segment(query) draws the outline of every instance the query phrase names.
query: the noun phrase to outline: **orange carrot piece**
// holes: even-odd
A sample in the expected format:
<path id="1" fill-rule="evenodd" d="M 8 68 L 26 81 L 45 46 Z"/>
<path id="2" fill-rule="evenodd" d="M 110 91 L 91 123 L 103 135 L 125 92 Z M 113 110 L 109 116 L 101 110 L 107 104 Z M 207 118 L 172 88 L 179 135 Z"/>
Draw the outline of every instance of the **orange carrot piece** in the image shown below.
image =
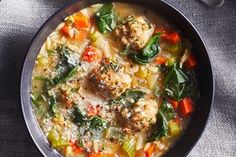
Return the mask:
<path id="1" fill-rule="evenodd" d="M 180 101 L 179 106 L 179 111 L 181 116 L 183 117 L 187 117 L 193 110 L 192 100 L 188 97 L 186 97 Z"/>
<path id="2" fill-rule="evenodd" d="M 196 68 L 197 64 L 198 64 L 196 58 L 192 55 L 194 54 L 190 53 L 187 58 L 185 62 L 184 63 L 184 67 L 189 70 Z"/>
<path id="3" fill-rule="evenodd" d="M 98 49 L 94 47 L 90 46 L 86 48 L 82 55 L 82 59 L 85 61 L 89 62 L 90 63 L 95 61 L 101 57 L 102 55 L 101 51 Z"/>
<path id="4" fill-rule="evenodd" d="M 177 101 L 172 99 L 168 99 L 168 102 L 172 105 L 175 110 L 177 110 L 179 105 L 179 102 Z"/>
<path id="5" fill-rule="evenodd" d="M 73 150 L 74 151 L 77 153 L 79 153 L 83 152 L 83 149 L 81 147 L 77 146 L 76 141 L 76 140 L 71 139 L 69 142 L 69 143 Z"/>
<path id="6" fill-rule="evenodd" d="M 155 150 L 155 146 L 156 145 L 152 144 L 151 145 L 146 151 L 146 157 L 152 157 Z"/>
<path id="7" fill-rule="evenodd" d="M 79 30 L 82 29 L 88 29 L 90 26 L 90 19 L 86 16 L 80 12 L 76 14 L 73 16 L 75 22 L 74 23 L 75 28 Z"/>
<path id="8" fill-rule="evenodd" d="M 160 26 L 155 29 L 155 33 L 163 33 L 164 34 L 170 31 L 168 27 L 166 26 Z"/>
<path id="9" fill-rule="evenodd" d="M 65 36 L 69 36 L 69 26 L 65 24 L 60 30 L 61 33 Z"/>
<path id="10" fill-rule="evenodd" d="M 87 113 L 89 116 L 94 116 L 98 115 L 100 108 L 100 106 L 98 105 L 94 107 L 95 106 L 89 105 L 88 104 Z"/>
<path id="11" fill-rule="evenodd" d="M 166 63 L 167 59 L 166 57 L 162 56 L 157 56 L 155 60 L 155 63 L 160 65 L 164 65 Z"/>
<path id="12" fill-rule="evenodd" d="M 170 33 L 166 33 L 161 36 L 162 38 L 173 44 L 175 44 L 179 43 L 181 39 L 179 33 L 177 32 L 174 32 Z"/>
<path id="13" fill-rule="evenodd" d="M 92 152 L 94 153 L 91 153 L 87 156 L 90 157 L 102 157 L 102 155 L 99 151 L 98 153 Z"/>
<path id="14" fill-rule="evenodd" d="M 74 38 L 76 39 L 74 40 L 81 41 L 82 41 L 88 37 L 89 32 L 84 30 L 80 30 L 76 32 Z"/>

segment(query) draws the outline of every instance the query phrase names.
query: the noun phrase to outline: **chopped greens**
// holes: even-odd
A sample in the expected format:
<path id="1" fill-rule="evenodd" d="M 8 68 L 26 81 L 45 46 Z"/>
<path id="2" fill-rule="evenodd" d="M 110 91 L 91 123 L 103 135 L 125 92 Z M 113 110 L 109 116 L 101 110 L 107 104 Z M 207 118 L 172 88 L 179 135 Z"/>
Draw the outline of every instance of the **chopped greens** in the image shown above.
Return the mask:
<path id="1" fill-rule="evenodd" d="M 95 116 L 90 120 L 90 124 L 91 128 L 97 129 L 102 128 L 106 128 L 107 126 L 107 122 L 101 118 L 97 116 Z"/>
<path id="2" fill-rule="evenodd" d="M 125 49 L 125 53 L 127 53 L 129 58 L 130 58 L 135 62 L 139 64 L 146 64 L 153 60 L 157 55 L 158 54 L 160 49 L 159 46 L 160 33 L 159 33 L 155 35 L 149 40 L 149 41 L 145 47 L 143 48 L 141 52 L 136 52 L 133 50 L 129 50 Z"/>
<path id="3" fill-rule="evenodd" d="M 168 131 L 168 121 L 174 118 L 174 110 L 172 106 L 172 105 L 165 101 L 161 106 L 158 112 L 157 117 L 157 127 L 156 129 L 148 139 L 148 142 L 151 142 L 157 140 L 162 137 L 167 135 Z"/>
<path id="4" fill-rule="evenodd" d="M 49 105 L 48 111 L 50 116 L 55 116 L 55 113 L 57 113 L 57 101 L 55 96 L 50 96 L 48 102 L 48 107 Z"/>
<path id="5" fill-rule="evenodd" d="M 189 79 L 185 72 L 181 69 L 174 65 L 170 70 L 167 75 L 164 81 L 165 90 L 167 95 L 172 98 L 174 98 L 179 101 L 180 100 L 185 96 L 186 91 L 189 81 Z"/>
<path id="6" fill-rule="evenodd" d="M 110 102 L 110 105 L 114 104 L 118 104 L 124 106 L 124 107 L 128 107 L 135 103 L 140 99 L 144 97 L 145 93 L 145 92 L 139 89 L 129 89 L 125 91 L 121 96 L 114 100 Z"/>
<path id="7" fill-rule="evenodd" d="M 55 85 L 63 82 L 67 80 L 73 76 L 76 72 L 77 70 L 77 66 L 78 64 L 76 60 L 71 53 L 72 53 L 66 46 L 62 46 L 57 48 L 57 52 L 60 54 L 61 58 L 59 63 L 57 67 L 57 71 L 58 75 L 54 78 L 52 80 L 53 84 Z"/>
<path id="8" fill-rule="evenodd" d="M 87 122 L 88 120 L 86 116 L 85 117 L 85 113 L 84 115 L 80 109 L 76 107 L 73 112 L 72 115 L 73 122 L 79 125 L 81 125 Z"/>
<path id="9" fill-rule="evenodd" d="M 95 17 L 96 17 L 96 21 L 98 26 L 98 28 L 101 33 L 105 33 L 110 32 L 116 27 L 116 18 L 113 12 L 113 5 L 110 1 L 109 3 L 105 3 L 96 14 Z"/>
<path id="10" fill-rule="evenodd" d="M 107 122 L 101 118 L 97 116 L 94 116 L 90 118 L 86 117 L 78 107 L 76 107 L 73 112 L 72 114 L 72 118 L 73 122 L 80 126 L 84 124 L 86 124 L 90 126 L 90 128 L 95 129 L 101 129 L 101 128 L 103 129 L 107 127 Z"/>

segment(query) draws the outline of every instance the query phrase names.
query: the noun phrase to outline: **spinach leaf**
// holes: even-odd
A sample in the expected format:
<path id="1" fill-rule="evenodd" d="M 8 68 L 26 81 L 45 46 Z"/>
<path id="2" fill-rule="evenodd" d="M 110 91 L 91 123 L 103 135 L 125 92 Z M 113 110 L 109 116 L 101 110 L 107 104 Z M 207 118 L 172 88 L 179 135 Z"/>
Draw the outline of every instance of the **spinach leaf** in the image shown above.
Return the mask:
<path id="1" fill-rule="evenodd" d="M 140 99 L 144 97 L 145 93 L 145 92 L 139 89 L 127 89 L 121 96 L 114 100 L 110 102 L 110 105 L 116 104 L 121 105 L 125 107 L 128 107 L 135 103 Z"/>
<path id="2" fill-rule="evenodd" d="M 133 50 L 127 50 L 126 48 L 126 53 L 127 53 L 129 58 L 133 60 L 135 62 L 139 64 L 146 64 L 153 60 L 157 55 L 159 52 L 159 42 L 160 36 L 161 34 L 157 33 L 159 34 L 154 35 L 149 41 L 145 47 L 143 48 L 141 52 L 136 52 Z"/>
<path id="3" fill-rule="evenodd" d="M 167 135 L 168 131 L 168 122 L 163 113 L 161 112 L 163 111 L 159 111 L 157 115 L 157 119 L 158 123 L 157 122 L 158 127 L 157 128 L 150 137 L 148 137 L 147 141 L 150 142 L 160 139 L 162 137 Z"/>
<path id="4" fill-rule="evenodd" d="M 148 57 L 143 56 L 143 55 L 136 52 L 132 53 L 130 53 L 129 52 L 128 57 L 134 61 L 135 63 L 140 64 L 146 64 L 150 62 L 148 61 L 150 61 Z"/>
<path id="5" fill-rule="evenodd" d="M 164 101 L 162 105 L 161 105 L 159 110 L 160 110 L 166 119 L 167 120 L 169 121 L 170 120 L 174 118 L 174 113 L 175 115 L 174 109 L 172 105 L 166 101 Z"/>
<path id="6" fill-rule="evenodd" d="M 67 80 L 73 76 L 76 73 L 77 69 L 77 64 L 78 64 L 75 58 L 71 55 L 72 53 L 67 47 L 63 45 L 63 46 L 57 48 L 57 51 L 60 55 L 60 59 L 61 57 L 59 64 L 57 65 L 57 69 L 58 75 L 54 78 L 52 80 L 54 85 L 61 83 Z"/>
<path id="7" fill-rule="evenodd" d="M 159 50 L 159 42 L 160 34 L 157 34 L 153 36 L 149 41 L 142 51 L 142 55 L 147 57 L 152 58 L 156 56 L 158 54 Z"/>
<path id="8" fill-rule="evenodd" d="M 46 81 L 46 85 L 45 83 L 46 90 L 48 90 L 54 86 L 60 83 L 62 83 L 69 79 L 77 72 L 77 68 L 78 64 L 76 60 L 73 56 L 72 53 L 74 53 L 70 51 L 67 46 L 66 46 L 63 45 L 56 48 L 57 54 L 58 52 L 60 56 L 60 60 L 57 66 L 57 76 L 56 76 L 53 78 L 47 78 Z"/>
<path id="9" fill-rule="evenodd" d="M 189 80 L 189 79 L 186 73 L 178 67 L 176 66 L 178 65 L 174 65 L 170 70 L 167 75 L 164 81 L 164 85 L 166 93 L 168 96 L 174 98 L 178 100 L 181 100 L 186 92 L 187 87 Z"/>
<path id="10" fill-rule="evenodd" d="M 88 125 L 90 127 L 88 128 L 97 129 L 103 129 L 107 127 L 107 122 L 101 118 L 97 116 L 92 116 L 94 117 L 88 118 L 84 113 L 83 115 L 82 111 L 77 107 L 76 106 L 72 114 L 72 121 L 78 125 L 80 126 L 84 124 Z"/>
<path id="11" fill-rule="evenodd" d="M 88 120 L 88 119 L 82 112 L 78 107 L 76 107 L 73 112 L 72 114 L 72 118 L 73 122 L 79 125 L 81 125 L 87 122 Z"/>
<path id="12" fill-rule="evenodd" d="M 110 1 L 109 3 L 105 3 L 95 15 L 96 20 L 98 27 L 98 28 L 101 33 L 105 33 L 110 32 L 116 27 L 116 19 L 114 14 L 113 13 L 113 5 Z"/>
<path id="13" fill-rule="evenodd" d="M 95 129 L 106 128 L 107 126 L 107 122 L 101 118 L 96 116 L 94 116 L 90 121 L 90 127 Z"/>
<path id="14" fill-rule="evenodd" d="M 48 112 L 50 116 L 55 116 L 55 113 L 57 113 L 57 103 L 56 96 L 50 96 L 48 101 L 48 105 L 49 109 L 48 107 Z"/>
<path id="15" fill-rule="evenodd" d="M 157 115 L 157 127 L 156 129 L 153 133 L 148 139 L 148 143 L 149 142 L 157 140 L 162 137 L 167 135 L 168 131 L 168 121 L 174 118 L 174 110 L 171 104 L 170 104 L 166 101 L 164 101 L 162 105 L 161 105 Z"/>

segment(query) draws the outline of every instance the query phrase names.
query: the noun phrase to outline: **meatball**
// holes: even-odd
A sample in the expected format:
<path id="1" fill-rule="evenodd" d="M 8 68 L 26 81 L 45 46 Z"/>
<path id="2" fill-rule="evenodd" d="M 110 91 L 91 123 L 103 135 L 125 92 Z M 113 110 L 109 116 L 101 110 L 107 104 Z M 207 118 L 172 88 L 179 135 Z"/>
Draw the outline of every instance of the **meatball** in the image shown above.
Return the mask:
<path id="1" fill-rule="evenodd" d="M 106 99 L 112 99 L 116 98 L 122 94 L 125 90 L 131 86 L 131 77 L 127 74 L 124 73 L 124 68 L 121 67 L 111 61 L 112 60 L 105 59 L 104 61 L 103 59 L 101 66 L 92 70 L 89 74 L 88 77 L 88 79 L 92 86 Z"/>
<path id="2" fill-rule="evenodd" d="M 156 123 L 156 115 L 158 111 L 158 105 L 156 101 L 152 99 L 147 100 L 145 99 L 140 99 L 139 101 L 135 103 L 129 108 L 125 108 L 121 110 L 121 115 L 124 121 L 128 123 L 125 124 L 125 127 L 132 129 L 135 131 L 144 131 L 148 130 L 151 125 Z"/>
<path id="3" fill-rule="evenodd" d="M 143 16 L 135 16 L 137 17 L 130 15 L 132 16 L 128 16 L 125 23 L 123 24 L 118 25 L 116 29 L 115 30 L 115 34 L 118 39 L 121 40 L 122 44 L 126 45 L 124 46 L 129 46 L 137 50 L 141 49 L 145 46 L 152 35 L 154 31 L 154 25 L 153 25 Z"/>

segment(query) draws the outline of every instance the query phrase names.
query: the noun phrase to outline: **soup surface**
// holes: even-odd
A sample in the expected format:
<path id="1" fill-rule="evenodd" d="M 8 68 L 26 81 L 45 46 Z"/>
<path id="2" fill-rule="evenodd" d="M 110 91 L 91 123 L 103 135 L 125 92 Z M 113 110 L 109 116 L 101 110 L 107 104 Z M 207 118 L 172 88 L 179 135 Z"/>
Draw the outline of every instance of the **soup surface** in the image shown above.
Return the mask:
<path id="1" fill-rule="evenodd" d="M 191 50 L 191 45 L 178 29 L 158 14 L 144 8 L 135 5 L 120 3 L 106 3 L 93 5 L 65 18 L 63 22 L 48 36 L 37 57 L 33 71 L 31 97 L 33 108 L 39 124 L 52 147 L 60 152 L 63 156 L 72 157 L 147 157 L 162 156 L 175 142 L 185 129 L 191 115 L 194 110 L 195 102 L 199 98 L 194 71 L 197 66 L 197 62 Z"/>

